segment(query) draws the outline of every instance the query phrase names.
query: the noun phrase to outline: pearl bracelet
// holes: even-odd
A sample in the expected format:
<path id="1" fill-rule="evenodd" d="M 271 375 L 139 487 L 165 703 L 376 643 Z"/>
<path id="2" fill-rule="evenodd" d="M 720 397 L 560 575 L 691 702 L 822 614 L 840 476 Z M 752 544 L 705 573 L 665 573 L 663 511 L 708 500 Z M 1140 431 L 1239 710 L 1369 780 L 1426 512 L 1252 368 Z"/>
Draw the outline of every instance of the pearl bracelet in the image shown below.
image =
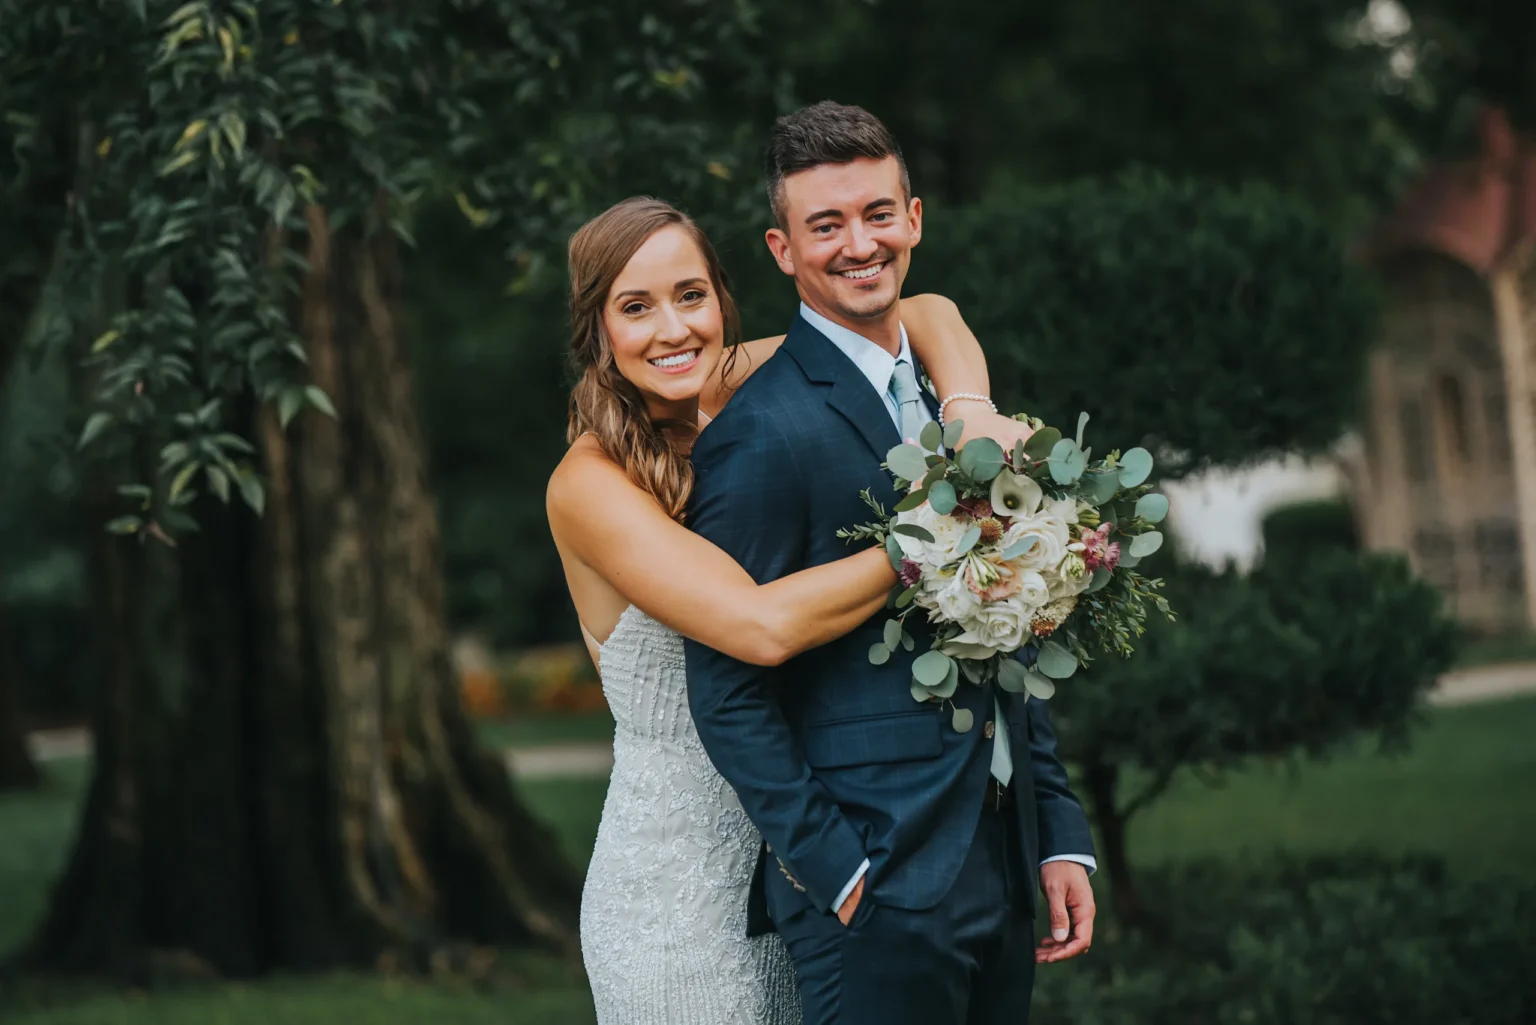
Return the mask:
<path id="1" fill-rule="evenodd" d="M 988 396 L 974 393 L 956 393 L 940 402 L 938 419 L 941 426 L 945 425 L 944 413 L 949 403 L 959 400 L 968 400 L 984 402 L 988 404 L 994 414 L 997 413 L 997 407 Z"/>

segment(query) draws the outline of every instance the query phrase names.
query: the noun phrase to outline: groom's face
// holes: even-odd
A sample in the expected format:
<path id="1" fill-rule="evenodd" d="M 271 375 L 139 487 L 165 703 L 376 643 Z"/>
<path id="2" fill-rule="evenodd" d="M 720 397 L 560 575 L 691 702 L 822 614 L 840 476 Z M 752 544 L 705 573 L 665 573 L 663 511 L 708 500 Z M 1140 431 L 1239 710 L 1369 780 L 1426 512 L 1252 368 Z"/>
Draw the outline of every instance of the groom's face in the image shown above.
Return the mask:
<path id="1" fill-rule="evenodd" d="M 862 158 L 846 164 L 826 164 L 790 175 L 784 179 L 784 211 L 786 227 L 769 230 L 767 242 L 782 271 L 794 277 L 800 295 L 814 311 L 857 330 L 857 322 L 882 317 L 896 305 L 909 266 L 911 250 L 921 238 L 921 200 L 906 196 L 897 159 L 891 156 L 883 159 Z"/>

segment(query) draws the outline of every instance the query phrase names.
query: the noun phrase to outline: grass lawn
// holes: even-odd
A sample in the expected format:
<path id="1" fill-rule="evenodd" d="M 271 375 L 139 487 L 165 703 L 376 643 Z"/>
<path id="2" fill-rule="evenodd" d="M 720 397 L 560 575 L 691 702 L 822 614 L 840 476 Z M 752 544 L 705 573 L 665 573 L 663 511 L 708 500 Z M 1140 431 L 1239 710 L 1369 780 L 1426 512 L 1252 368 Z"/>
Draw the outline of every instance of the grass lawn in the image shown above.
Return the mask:
<path id="1" fill-rule="evenodd" d="M 1366 849 L 1387 853 L 1423 851 L 1444 855 L 1461 874 L 1531 873 L 1536 865 L 1536 697 L 1432 711 L 1408 755 L 1382 757 L 1363 749 L 1292 772 L 1261 767 L 1234 777 L 1218 790 L 1186 778 L 1132 825 L 1132 854 L 1141 865 L 1211 855 L 1235 858 L 1283 849 L 1301 854 Z M 535 1025 L 573 1025 L 594 1020 L 584 986 L 555 965 L 513 956 L 510 964 L 523 985 L 486 990 L 443 982 L 386 979 L 353 974 L 228 985 L 145 995 L 98 991 L 62 993 L 55 987 L 0 999 L 0 1019 L 11 1025 L 306 1025 L 353 1021 L 370 1025 Z M 51 763 L 49 788 L 38 794 L 0 798 L 0 953 L 19 942 L 43 907 L 47 886 L 66 853 L 87 763 Z M 584 866 L 593 843 L 606 780 L 535 780 L 523 784 L 529 804 L 555 829 L 572 858 Z M 558 724 L 491 724 L 488 735 L 506 742 L 596 739 L 612 728 L 588 716 Z"/>
<path id="2" fill-rule="evenodd" d="M 502 748 L 526 747 L 588 741 L 612 741 L 614 726 L 613 717 L 605 710 L 587 713 L 549 714 L 477 721 L 476 729 L 483 742 L 490 746 Z"/>

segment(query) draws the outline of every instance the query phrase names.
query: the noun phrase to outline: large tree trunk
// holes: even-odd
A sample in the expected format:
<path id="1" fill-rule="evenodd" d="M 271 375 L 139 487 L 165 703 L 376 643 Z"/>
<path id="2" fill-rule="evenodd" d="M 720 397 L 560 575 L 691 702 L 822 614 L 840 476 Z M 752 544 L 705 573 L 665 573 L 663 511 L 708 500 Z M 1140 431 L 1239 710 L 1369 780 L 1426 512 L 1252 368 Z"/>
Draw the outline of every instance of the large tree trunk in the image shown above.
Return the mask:
<path id="1" fill-rule="evenodd" d="M 0 792 L 36 786 L 41 778 L 28 750 L 19 694 L 19 670 L 7 621 L 7 609 L 0 605 Z"/>
<path id="2" fill-rule="evenodd" d="M 299 317 L 316 383 L 333 398 L 339 418 L 306 412 L 284 433 L 266 410 L 257 422 L 270 484 L 263 517 L 203 500 L 196 513 L 203 527 L 176 550 L 97 534 L 94 587 L 112 656 L 97 728 L 98 758 L 78 843 L 27 959 L 42 969 L 127 973 L 166 961 L 232 975 L 374 963 L 385 957 L 419 965 L 460 944 L 539 945 L 572 954 L 579 883 L 552 836 L 522 805 L 498 756 L 478 750 L 459 701 L 448 657 L 437 532 L 397 309 L 398 271 L 392 239 L 329 231 L 323 210 L 310 210 L 311 246 Z"/>
<path id="3" fill-rule="evenodd" d="M 1120 922 L 1131 928 L 1146 928 L 1154 924 L 1144 905 L 1128 858 L 1127 841 L 1128 818 L 1123 813 L 1118 803 L 1119 773 L 1117 767 L 1089 760 L 1083 767 L 1084 792 L 1091 812 L 1100 834 L 1100 855 L 1110 884 L 1111 904 Z"/>

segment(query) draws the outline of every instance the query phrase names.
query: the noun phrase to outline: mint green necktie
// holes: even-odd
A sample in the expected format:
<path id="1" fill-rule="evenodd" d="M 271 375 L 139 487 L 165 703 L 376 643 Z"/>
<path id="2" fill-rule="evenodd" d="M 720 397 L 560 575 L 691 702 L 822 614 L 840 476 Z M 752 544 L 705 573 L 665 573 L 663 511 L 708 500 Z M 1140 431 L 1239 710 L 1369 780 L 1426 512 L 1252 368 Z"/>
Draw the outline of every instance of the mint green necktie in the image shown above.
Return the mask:
<path id="1" fill-rule="evenodd" d="M 917 442 L 923 427 L 932 419 L 923 405 L 913 366 L 902 358 L 896 362 L 891 378 L 890 389 L 898 407 L 898 425 L 904 441 Z"/>

